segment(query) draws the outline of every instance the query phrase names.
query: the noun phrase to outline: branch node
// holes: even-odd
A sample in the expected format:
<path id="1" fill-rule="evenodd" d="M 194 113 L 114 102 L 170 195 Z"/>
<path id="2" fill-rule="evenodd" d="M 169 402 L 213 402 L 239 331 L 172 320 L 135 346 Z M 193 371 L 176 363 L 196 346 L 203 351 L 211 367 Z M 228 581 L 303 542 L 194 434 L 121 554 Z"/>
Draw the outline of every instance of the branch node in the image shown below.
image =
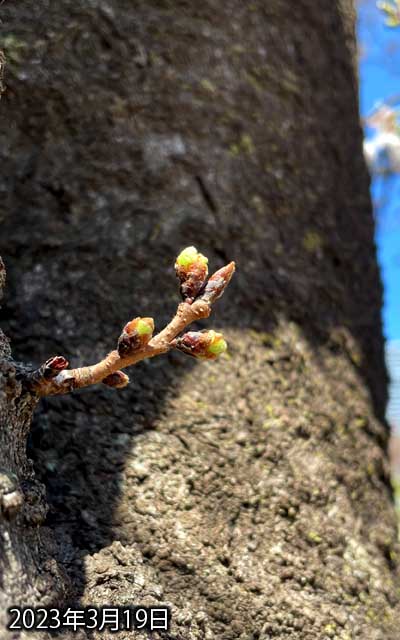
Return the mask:
<path id="1" fill-rule="evenodd" d="M 48 360 L 37 369 L 27 374 L 24 379 L 24 383 L 28 389 L 34 391 L 40 388 L 48 382 L 54 379 L 69 366 L 69 362 L 62 356 L 54 356 Z"/>

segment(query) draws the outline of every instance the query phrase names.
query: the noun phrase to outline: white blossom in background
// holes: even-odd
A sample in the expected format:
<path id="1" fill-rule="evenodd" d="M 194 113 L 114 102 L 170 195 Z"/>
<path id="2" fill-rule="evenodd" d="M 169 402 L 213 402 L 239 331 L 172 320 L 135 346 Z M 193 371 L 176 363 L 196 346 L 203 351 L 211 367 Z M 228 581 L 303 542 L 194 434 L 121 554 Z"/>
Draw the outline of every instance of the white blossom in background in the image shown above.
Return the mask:
<path id="1" fill-rule="evenodd" d="M 399 126 L 397 120 L 397 112 L 392 108 L 387 105 L 382 105 L 369 117 L 366 120 L 366 124 L 370 127 L 376 129 L 376 134 L 370 139 L 364 141 L 364 155 L 371 173 L 395 174 L 400 173 L 400 143 Z"/>
<path id="2" fill-rule="evenodd" d="M 386 343 L 386 360 L 388 368 L 390 372 L 390 383 L 389 392 L 390 400 L 387 409 L 387 418 L 397 436 L 400 436 L 400 340 L 391 340 Z"/>
<path id="3" fill-rule="evenodd" d="M 377 7 L 384 13 L 386 26 L 391 27 L 400 27 L 400 0 L 390 0 L 388 1 L 381 1 L 377 2 Z"/>

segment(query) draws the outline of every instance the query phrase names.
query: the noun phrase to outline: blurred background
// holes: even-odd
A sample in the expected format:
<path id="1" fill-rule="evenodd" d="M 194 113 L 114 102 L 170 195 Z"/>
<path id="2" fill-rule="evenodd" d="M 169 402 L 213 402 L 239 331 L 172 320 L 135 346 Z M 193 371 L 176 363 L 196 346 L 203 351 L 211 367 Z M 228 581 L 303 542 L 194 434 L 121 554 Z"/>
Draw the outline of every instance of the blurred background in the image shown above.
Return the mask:
<path id="1" fill-rule="evenodd" d="M 359 71 L 360 75 L 360 105 L 365 131 L 365 151 L 372 177 L 371 190 L 376 221 L 376 241 L 384 288 L 383 322 L 386 341 L 386 358 L 391 380 L 387 416 L 392 428 L 392 444 L 391 448 L 394 482 L 398 486 L 400 475 L 400 4 L 399 0 L 378 3 L 374 0 L 360 0 L 358 10 Z"/>

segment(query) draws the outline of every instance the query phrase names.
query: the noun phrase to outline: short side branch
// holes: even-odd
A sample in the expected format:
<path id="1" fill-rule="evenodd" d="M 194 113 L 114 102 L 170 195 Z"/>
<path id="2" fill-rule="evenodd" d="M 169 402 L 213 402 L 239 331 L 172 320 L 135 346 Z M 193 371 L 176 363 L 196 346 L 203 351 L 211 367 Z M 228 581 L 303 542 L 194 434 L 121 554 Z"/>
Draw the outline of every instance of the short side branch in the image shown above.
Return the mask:
<path id="1" fill-rule="evenodd" d="M 154 324 L 152 318 L 137 318 L 125 326 L 118 343 L 118 348 L 110 353 L 102 360 L 94 365 L 73 369 L 67 369 L 68 363 L 61 355 L 52 358 L 39 368 L 25 377 L 25 384 L 28 389 L 40 396 L 45 396 L 63 394 L 101 382 L 115 388 L 122 388 L 128 384 L 129 378 L 120 370 L 146 359 L 168 352 L 172 348 L 177 348 L 196 357 L 213 359 L 227 347 L 221 335 L 212 331 L 187 334 L 189 340 L 177 339 L 180 333 L 194 321 L 210 317 L 212 303 L 222 295 L 234 272 L 235 266 L 233 262 L 218 271 L 205 283 L 206 274 L 201 274 L 203 281 L 197 284 L 197 297 L 194 299 L 183 293 L 186 300 L 179 304 L 175 315 L 169 324 L 155 336 L 151 337 Z M 191 296 L 193 291 L 193 282 L 198 272 L 198 255 L 204 262 L 205 258 L 190 246 L 192 263 L 184 265 L 186 270 L 183 276 L 181 265 L 179 275 L 181 282 L 181 290 L 185 291 L 185 278 L 185 274 L 190 285 Z M 197 253 L 193 259 L 193 249 Z"/>

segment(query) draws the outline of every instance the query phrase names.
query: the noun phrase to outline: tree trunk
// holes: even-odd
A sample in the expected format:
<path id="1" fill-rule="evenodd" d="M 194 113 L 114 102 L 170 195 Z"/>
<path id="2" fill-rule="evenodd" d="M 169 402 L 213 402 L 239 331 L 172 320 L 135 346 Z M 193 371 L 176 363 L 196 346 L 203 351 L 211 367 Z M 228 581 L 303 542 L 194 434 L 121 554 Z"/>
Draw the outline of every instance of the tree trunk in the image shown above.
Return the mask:
<path id="1" fill-rule="evenodd" d="M 23 505 L 2 519 L 3 606 L 45 604 L 111 605 L 169 603 L 172 611 L 171 640 L 334 639 L 395 640 L 398 636 L 398 590 L 396 524 L 387 464 L 386 385 L 380 318 L 381 290 L 375 254 L 368 176 L 363 162 L 355 74 L 354 14 L 349 0 L 196 1 L 60 0 L 56 3 L 5 3 L 0 10 L 9 35 L 3 42 L 8 63 L 2 100 L 0 248 L 9 275 L 2 321 L 17 360 L 37 365 L 58 352 L 77 366 L 96 362 L 114 347 L 122 325 L 136 315 L 153 316 L 159 329 L 174 312 L 178 293 L 172 267 L 177 250 L 194 243 L 216 268 L 230 259 L 237 261 L 237 276 L 205 326 L 223 330 L 230 342 L 229 357 L 202 364 L 175 353 L 139 364 L 132 372 L 132 385 L 120 392 L 98 387 L 40 401 L 28 446 L 37 477 L 24 456 L 30 414 L 36 401 L 23 390 L 2 338 L 1 480 Z M 46 486 L 49 509 L 44 526 L 45 508 L 40 482 Z"/>

